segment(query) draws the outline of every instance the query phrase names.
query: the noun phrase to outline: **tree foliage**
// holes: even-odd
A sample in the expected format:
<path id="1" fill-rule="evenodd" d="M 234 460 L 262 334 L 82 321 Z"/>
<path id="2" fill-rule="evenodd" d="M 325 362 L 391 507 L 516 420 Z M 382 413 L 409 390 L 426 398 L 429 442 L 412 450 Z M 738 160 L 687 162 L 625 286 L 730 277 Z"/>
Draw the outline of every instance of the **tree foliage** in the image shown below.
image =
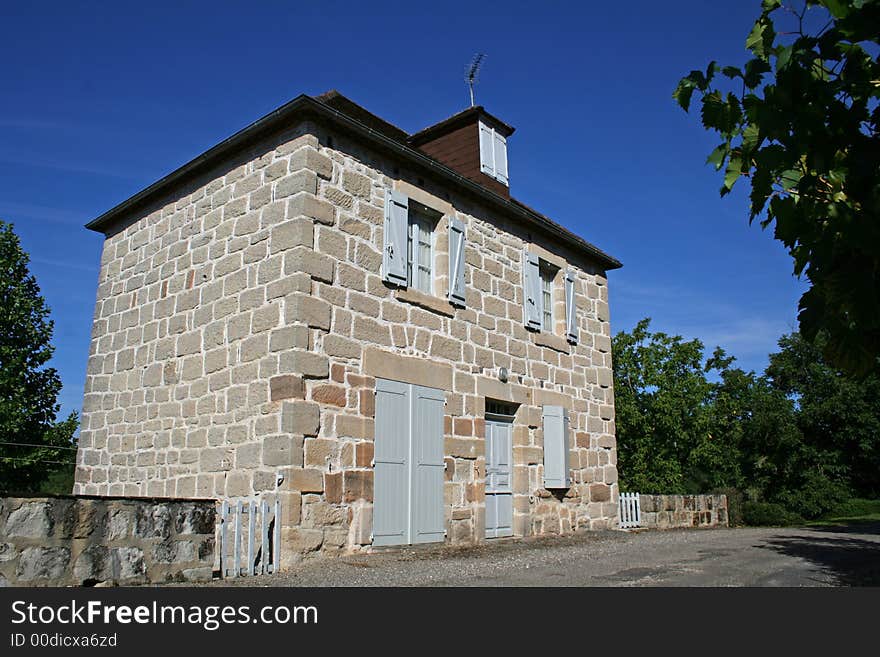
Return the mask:
<path id="1" fill-rule="evenodd" d="M 616 421 L 621 488 L 646 493 L 704 493 L 726 488 L 743 491 L 749 500 L 778 504 L 802 517 L 816 517 L 850 494 L 872 497 L 880 494 L 880 375 L 877 370 L 857 380 L 830 366 L 822 355 L 823 344 L 808 342 L 798 334 L 783 336 L 763 376 L 742 370 L 719 348 L 707 359 L 700 341 L 651 332 L 648 319 L 640 321 L 631 333 L 619 332 L 613 339 Z"/>
<path id="2" fill-rule="evenodd" d="M 53 325 L 36 281 L 28 269 L 29 260 L 10 224 L 0 221 L 0 353 L 0 488 L 11 491 L 33 491 L 56 467 L 52 462 L 70 462 L 72 452 L 58 448 L 71 447 L 78 420 L 74 412 L 65 421 L 55 422 L 60 407 L 56 401 L 62 382 L 55 369 L 46 366 L 53 353 L 51 342 Z"/>
<path id="3" fill-rule="evenodd" d="M 763 228 L 773 225 L 775 238 L 781 241 L 794 259 L 794 274 L 807 277 L 811 286 L 799 301 L 800 332 L 811 342 L 822 332 L 829 337 L 822 343 L 827 360 L 857 376 L 871 372 L 880 360 L 880 120 L 880 0 L 806 0 L 794 8 L 778 0 L 762 0 L 762 10 L 744 44 L 752 56 L 742 67 L 709 64 L 705 70 L 695 70 L 681 80 L 672 96 L 688 112 L 694 92 L 699 92 L 703 127 L 719 134 L 722 140 L 706 160 L 723 173 L 722 196 L 728 194 L 741 175 L 750 178 L 750 223 L 759 217 Z"/>

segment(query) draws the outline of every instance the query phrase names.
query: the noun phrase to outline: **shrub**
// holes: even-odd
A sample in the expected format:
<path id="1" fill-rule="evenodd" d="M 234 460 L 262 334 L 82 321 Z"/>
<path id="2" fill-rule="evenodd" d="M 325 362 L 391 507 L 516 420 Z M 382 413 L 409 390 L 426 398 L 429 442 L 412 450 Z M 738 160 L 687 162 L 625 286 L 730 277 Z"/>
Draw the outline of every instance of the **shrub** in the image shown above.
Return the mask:
<path id="1" fill-rule="evenodd" d="M 742 505 L 742 517 L 745 524 L 753 526 L 788 526 L 798 524 L 803 522 L 803 518 L 796 513 L 790 511 L 778 504 L 765 502 L 745 501 Z"/>

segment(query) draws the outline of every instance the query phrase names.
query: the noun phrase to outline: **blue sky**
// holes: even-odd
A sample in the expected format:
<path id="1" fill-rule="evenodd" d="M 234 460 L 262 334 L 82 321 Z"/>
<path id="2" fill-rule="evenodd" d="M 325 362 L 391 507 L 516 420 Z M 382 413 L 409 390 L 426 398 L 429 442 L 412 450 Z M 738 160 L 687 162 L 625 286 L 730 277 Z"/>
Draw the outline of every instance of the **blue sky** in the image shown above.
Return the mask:
<path id="1" fill-rule="evenodd" d="M 770 234 L 748 226 L 745 188 L 719 199 L 720 175 L 703 162 L 717 140 L 675 105 L 670 95 L 680 77 L 714 59 L 728 65 L 745 61 L 744 39 L 759 11 L 760 0 L 696 0 L 672 2 L 633 0 L 625 3 L 449 2 L 438 3 L 234 2 L 113 3 L 94 8 L 87 3 L 3 3 L 0 14 L 0 218 L 14 223 L 55 320 L 55 359 L 65 387 L 60 397 L 65 413 L 81 405 L 102 237 L 83 228 L 85 223 L 295 95 L 336 89 L 405 130 L 416 131 L 464 108 L 468 102 L 462 71 L 476 51 L 487 53 L 476 100 L 518 129 L 509 142 L 511 193 L 622 260 L 625 268 L 610 273 L 612 331 L 630 329 L 641 317 L 652 316 L 654 328 L 724 346 L 745 368 L 762 370 L 780 335 L 796 328 L 796 305 L 805 285 L 792 277 L 790 258 Z"/>

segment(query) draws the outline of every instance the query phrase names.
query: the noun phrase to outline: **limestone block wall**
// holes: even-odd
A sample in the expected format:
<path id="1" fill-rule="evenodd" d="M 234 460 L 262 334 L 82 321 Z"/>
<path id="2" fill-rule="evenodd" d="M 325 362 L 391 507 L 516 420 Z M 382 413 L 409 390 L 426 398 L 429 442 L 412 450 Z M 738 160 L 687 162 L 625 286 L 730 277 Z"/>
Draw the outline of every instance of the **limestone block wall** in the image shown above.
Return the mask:
<path id="1" fill-rule="evenodd" d="M 371 543 L 375 380 L 378 376 L 446 390 L 445 449 L 447 462 L 445 494 L 448 541 L 480 541 L 483 537 L 485 473 L 484 413 L 487 399 L 514 403 L 514 533 L 519 536 L 613 527 L 617 521 L 617 481 L 607 281 L 603 270 L 582 255 L 405 167 L 389 155 L 373 152 L 327 126 L 306 122 L 272 138 L 136 216 L 108 236 L 104 246 L 84 404 L 75 492 L 103 494 L 239 497 L 273 489 L 276 471 L 281 473 L 285 555 L 358 549 Z M 393 187 L 442 214 L 436 233 L 434 295 L 390 287 L 380 279 L 384 194 Z M 559 267 L 575 269 L 580 342 L 572 347 L 559 335 L 532 333 L 523 327 L 521 254 L 526 246 Z M 558 404 L 570 410 L 572 488 L 554 494 L 544 489 L 541 405 Z M 447 249 L 445 225 L 453 215 L 466 224 L 466 308 L 455 308 L 446 301 Z M 554 298 L 557 319 L 565 316 L 562 292 Z M 510 372 L 507 384 L 497 380 L 502 366 Z"/>
<path id="2" fill-rule="evenodd" d="M 90 585 L 109 582 L 123 585 L 175 581 L 204 581 L 211 580 L 214 560 L 215 504 L 213 500 L 189 500 L 53 497 L 13 498 L 0 498 L 0 586 L 45 586 Z"/>
<path id="3" fill-rule="evenodd" d="M 639 500 L 641 511 L 641 527 L 661 529 L 728 526 L 728 508 L 726 495 L 651 495 L 639 494 Z"/>

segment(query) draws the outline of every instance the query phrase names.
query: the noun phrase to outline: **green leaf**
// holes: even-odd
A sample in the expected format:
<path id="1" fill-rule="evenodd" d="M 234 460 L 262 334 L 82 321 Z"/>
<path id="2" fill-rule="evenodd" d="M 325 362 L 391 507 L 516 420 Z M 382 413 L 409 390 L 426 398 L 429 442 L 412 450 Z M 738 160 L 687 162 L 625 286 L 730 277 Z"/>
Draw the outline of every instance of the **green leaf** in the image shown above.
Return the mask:
<path id="1" fill-rule="evenodd" d="M 764 13 L 768 13 L 781 6 L 781 0 L 762 0 L 762 10 Z"/>
<path id="2" fill-rule="evenodd" d="M 746 40 L 746 48 L 751 51 L 758 57 L 762 59 L 766 59 L 775 37 L 775 32 L 770 19 L 762 15 L 755 23 Z"/>
<path id="3" fill-rule="evenodd" d="M 729 160 L 725 173 L 724 181 L 722 189 L 722 196 L 730 192 L 737 179 L 742 175 L 742 158 L 738 155 L 732 155 Z"/>
<path id="4" fill-rule="evenodd" d="M 795 189 L 803 176 L 802 170 L 798 169 L 791 169 L 784 171 L 780 174 L 779 179 L 780 184 L 787 192 Z"/>
<path id="5" fill-rule="evenodd" d="M 743 148 L 750 150 L 760 143 L 760 131 L 757 125 L 753 123 L 749 123 L 743 131 Z"/>
<path id="6" fill-rule="evenodd" d="M 725 66 L 722 70 L 722 74 L 731 79 L 734 79 L 738 77 L 743 77 L 743 74 L 740 69 L 734 66 Z"/>
<path id="7" fill-rule="evenodd" d="M 714 165 L 716 171 L 721 169 L 730 149 L 730 142 L 724 142 L 714 149 L 707 158 L 707 164 L 711 164 Z"/>
<path id="8" fill-rule="evenodd" d="M 822 4 L 826 7 L 831 14 L 837 19 L 845 18 L 851 11 L 850 3 L 845 0 L 823 0 Z M 860 6 L 856 6 L 856 8 L 861 8 Z"/>
<path id="9" fill-rule="evenodd" d="M 678 103 L 685 112 L 689 112 L 689 107 L 693 93 L 695 89 L 693 82 L 686 78 L 683 78 L 679 83 L 673 93 L 672 96 Z"/>
<path id="10" fill-rule="evenodd" d="M 785 68 L 788 64 L 791 58 L 793 50 L 792 46 L 782 46 L 777 49 L 776 71 L 779 71 Z"/>

